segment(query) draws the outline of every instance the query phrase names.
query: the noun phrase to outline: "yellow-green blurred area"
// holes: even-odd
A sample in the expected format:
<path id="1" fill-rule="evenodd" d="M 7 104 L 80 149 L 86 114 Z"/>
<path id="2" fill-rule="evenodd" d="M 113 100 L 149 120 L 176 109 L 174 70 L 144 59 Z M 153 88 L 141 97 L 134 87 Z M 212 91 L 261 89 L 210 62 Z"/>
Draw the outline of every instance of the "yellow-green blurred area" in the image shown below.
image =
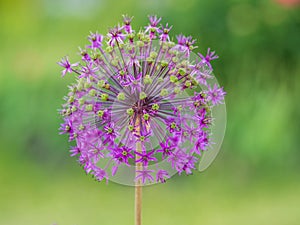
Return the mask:
<path id="1" fill-rule="evenodd" d="M 163 21 L 173 25 L 171 36 L 182 33 L 197 38 L 198 51 L 205 52 L 209 46 L 221 57 L 213 62 L 214 72 L 219 82 L 227 90 L 226 105 L 228 114 L 227 129 L 221 152 L 210 168 L 203 173 L 196 172 L 191 176 L 175 176 L 165 184 L 145 187 L 143 194 L 143 225 L 266 225 L 298 225 L 300 220 L 300 151 L 299 146 L 300 124 L 300 7 L 292 0 L 227 0 L 187 0 L 123 0 L 46 0 L 16 1 L 0 0 L 0 225 L 48 225 L 56 223 L 60 225 L 133 225 L 134 207 L 134 189 L 111 183 L 98 183 L 84 173 L 74 158 L 69 157 L 67 136 L 58 136 L 58 128 L 61 121 L 56 111 L 63 102 L 62 98 L 67 92 L 67 85 L 75 79 L 71 76 L 60 77 L 61 68 L 55 63 L 68 54 L 72 62 L 78 60 L 78 46 L 85 47 L 90 30 L 107 33 L 107 28 L 121 22 L 121 14 L 134 15 L 133 25 L 135 30 L 148 24 L 147 15 L 156 14 L 163 17 Z"/>

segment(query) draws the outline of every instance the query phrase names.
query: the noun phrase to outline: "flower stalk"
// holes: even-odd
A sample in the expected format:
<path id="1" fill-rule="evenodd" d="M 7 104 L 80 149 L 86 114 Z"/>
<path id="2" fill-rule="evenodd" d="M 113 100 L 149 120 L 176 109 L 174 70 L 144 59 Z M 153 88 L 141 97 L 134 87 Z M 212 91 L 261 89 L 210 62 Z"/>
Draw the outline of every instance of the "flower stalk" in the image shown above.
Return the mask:
<path id="1" fill-rule="evenodd" d="M 137 179 L 136 181 L 135 190 L 135 225 L 141 225 L 142 211 L 142 184 L 141 179 Z M 140 153 L 142 152 L 142 144 L 140 141 L 136 143 L 136 151 Z M 141 162 L 137 162 L 136 165 L 136 171 L 141 170 L 142 170 L 142 164 Z M 142 157 L 140 155 L 136 155 L 136 160 L 138 160 Z"/>

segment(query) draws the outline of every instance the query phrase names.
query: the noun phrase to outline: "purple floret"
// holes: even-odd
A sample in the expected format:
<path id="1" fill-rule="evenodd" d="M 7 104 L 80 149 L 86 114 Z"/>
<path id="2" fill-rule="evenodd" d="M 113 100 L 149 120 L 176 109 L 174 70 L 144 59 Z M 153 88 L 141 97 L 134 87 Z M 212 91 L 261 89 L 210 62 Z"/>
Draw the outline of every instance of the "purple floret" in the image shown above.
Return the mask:
<path id="1" fill-rule="evenodd" d="M 58 65 L 59 65 L 65 68 L 62 72 L 62 76 L 65 76 L 67 72 L 68 73 L 72 73 L 73 72 L 72 68 L 78 66 L 78 63 L 71 64 L 69 61 L 68 57 L 64 57 L 59 63 L 58 61 Z"/>

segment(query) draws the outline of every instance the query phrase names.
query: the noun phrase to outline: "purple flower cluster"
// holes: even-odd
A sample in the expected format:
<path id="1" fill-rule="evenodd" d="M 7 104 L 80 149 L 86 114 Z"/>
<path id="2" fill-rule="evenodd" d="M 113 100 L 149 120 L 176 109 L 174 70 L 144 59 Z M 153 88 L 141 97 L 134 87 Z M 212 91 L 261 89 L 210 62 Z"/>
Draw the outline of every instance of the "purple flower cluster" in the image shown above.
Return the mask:
<path id="1" fill-rule="evenodd" d="M 148 26 L 138 32 L 134 31 L 131 26 L 132 17 L 123 16 L 123 24 L 110 29 L 107 35 L 91 33 L 88 38 L 90 44 L 80 51 L 82 58 L 80 63 L 71 64 L 66 56 L 58 64 L 64 68 L 62 74 L 73 73 L 76 77 L 76 82 L 69 86 L 69 93 L 64 97 L 65 102 L 60 113 L 65 121 L 60 126 L 61 134 L 69 134 L 69 141 L 73 141 L 77 144 L 70 149 L 71 156 L 77 156 L 79 162 L 87 173 L 91 174 L 99 181 L 116 175 L 120 166 L 137 166 L 135 179 L 144 184 L 148 182 L 165 182 L 170 176 L 169 171 L 162 168 L 152 169 L 151 165 L 164 160 L 175 170 L 179 173 L 191 174 L 200 158 L 203 151 L 207 150 L 212 143 L 210 139 L 211 134 L 210 129 L 213 119 L 211 111 L 214 106 L 223 103 L 225 93 L 222 87 L 210 86 L 208 80 L 213 78 L 211 61 L 219 57 L 209 50 L 206 56 L 198 54 L 196 59 L 191 59 L 191 53 L 196 48 L 195 41 L 190 36 L 178 35 L 176 44 L 169 36 L 172 26 L 167 25 L 159 25 L 161 19 L 156 16 L 150 16 Z M 135 147 L 140 143 L 141 149 Z"/>

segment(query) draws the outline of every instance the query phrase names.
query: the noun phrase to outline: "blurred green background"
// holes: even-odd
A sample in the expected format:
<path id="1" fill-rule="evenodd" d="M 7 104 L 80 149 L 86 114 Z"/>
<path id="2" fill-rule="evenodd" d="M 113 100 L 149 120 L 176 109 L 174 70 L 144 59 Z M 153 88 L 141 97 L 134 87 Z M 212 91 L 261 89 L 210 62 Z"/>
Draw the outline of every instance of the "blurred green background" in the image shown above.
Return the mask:
<path id="1" fill-rule="evenodd" d="M 153 0 L 149 1 L 129 0 L 120 1 L 106 0 L 44 0 L 16 1 L 0 0 L 0 225 L 48 225 L 56 223 L 60 225 L 133 225 L 133 211 L 134 189 L 111 183 L 97 183 L 81 169 L 74 158 L 69 158 L 67 137 L 57 135 L 60 121 L 57 111 L 67 90 L 66 86 L 74 79 L 70 76 L 60 77 L 61 68 L 55 63 L 68 54 L 73 61 L 77 59 L 78 46 L 86 45 L 89 31 L 107 32 L 107 28 L 121 21 L 121 14 L 134 15 L 133 25 L 136 30 L 147 23 L 147 15 L 156 14 L 163 17 L 163 22 L 173 24 L 172 36 L 181 33 L 191 35 L 198 40 L 198 51 L 204 52 L 210 46 L 221 58 L 213 63 L 216 76 L 227 92 L 226 102 L 228 114 L 227 130 L 221 152 L 211 167 L 203 173 L 196 173 L 192 176 L 176 176 L 164 185 L 156 185 L 144 188 L 143 225 L 150 225 L 251 225 L 298 225 L 300 220 L 300 156 L 299 143 L 300 125 L 299 121 L 300 107 L 298 103 L 300 96 L 300 8 L 296 0 L 227 0 L 188 0 Z"/>

